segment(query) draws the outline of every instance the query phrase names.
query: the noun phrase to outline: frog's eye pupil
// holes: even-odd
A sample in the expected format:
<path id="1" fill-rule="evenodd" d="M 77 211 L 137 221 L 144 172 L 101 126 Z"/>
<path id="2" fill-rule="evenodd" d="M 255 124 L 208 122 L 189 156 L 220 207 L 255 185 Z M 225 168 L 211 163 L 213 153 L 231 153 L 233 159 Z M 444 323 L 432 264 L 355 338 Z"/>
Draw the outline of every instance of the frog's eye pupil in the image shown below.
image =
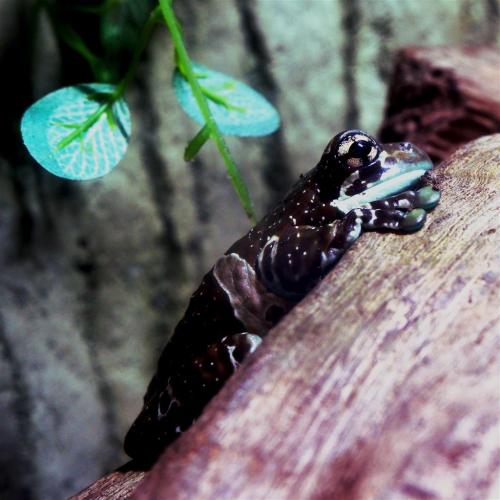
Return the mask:
<path id="1" fill-rule="evenodd" d="M 372 149 L 372 145 L 370 142 L 363 140 L 358 140 L 353 143 L 349 149 L 349 156 L 355 158 L 361 158 L 368 157 Z"/>

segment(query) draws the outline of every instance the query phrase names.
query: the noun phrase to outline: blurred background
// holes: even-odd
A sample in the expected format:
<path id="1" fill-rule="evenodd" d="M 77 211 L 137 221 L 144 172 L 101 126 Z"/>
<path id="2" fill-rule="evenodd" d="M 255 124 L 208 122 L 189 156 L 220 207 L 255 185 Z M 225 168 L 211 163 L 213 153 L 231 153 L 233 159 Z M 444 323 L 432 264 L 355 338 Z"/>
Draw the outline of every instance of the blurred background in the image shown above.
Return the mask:
<path id="1" fill-rule="evenodd" d="M 133 117 L 133 138 L 126 157 L 112 173 L 100 180 L 80 183 L 57 179 L 35 164 L 23 148 L 18 129 L 21 114 L 36 99 L 63 85 L 93 80 L 87 63 L 56 38 L 45 16 L 33 24 L 34 3 L 26 0 L 0 0 L 0 416 L 0 499 L 56 499 L 70 495 L 128 460 L 122 451 L 123 436 L 142 405 L 142 397 L 164 343 L 180 317 L 195 286 L 220 254 L 250 226 L 228 180 L 222 161 L 210 143 L 192 164 L 182 160 L 184 148 L 197 129 L 177 105 L 171 86 L 173 55 L 168 32 L 159 25 L 144 57 L 138 75 L 127 96 Z M 346 127 L 359 127 L 376 134 L 383 117 L 386 94 L 397 49 L 409 45 L 498 45 L 499 6 L 496 0 L 186 0 L 174 2 L 192 59 L 248 83 L 266 96 L 281 111 L 282 129 L 269 137 L 253 139 L 226 139 L 245 178 L 260 216 L 287 191 L 298 175 L 314 166 L 332 135 Z M 98 53 L 105 55 L 111 76 L 123 73 L 142 24 L 155 2 L 151 0 L 121 0 L 103 17 L 66 9 L 72 2 L 58 2 L 61 15 Z"/>

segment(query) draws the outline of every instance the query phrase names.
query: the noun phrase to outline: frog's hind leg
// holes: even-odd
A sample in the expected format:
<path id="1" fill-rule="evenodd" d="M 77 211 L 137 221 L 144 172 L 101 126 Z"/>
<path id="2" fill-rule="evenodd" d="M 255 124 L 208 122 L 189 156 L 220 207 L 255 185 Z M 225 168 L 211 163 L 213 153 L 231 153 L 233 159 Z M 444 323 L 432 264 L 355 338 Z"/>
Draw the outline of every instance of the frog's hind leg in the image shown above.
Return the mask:
<path id="1" fill-rule="evenodd" d="M 190 426 L 201 413 L 203 408 L 234 372 L 248 355 L 255 351 L 262 341 L 260 336 L 246 332 L 241 332 L 224 337 L 220 341 L 209 345 L 201 352 L 175 360 L 170 375 L 163 379 L 155 375 L 152 380 L 142 410 L 127 434 L 124 445 L 126 453 L 137 461 L 148 465 L 161 452 L 164 447 Z"/>
<path id="2" fill-rule="evenodd" d="M 188 417 L 186 423 L 179 426 L 184 429 L 190 424 L 191 420 L 197 417 L 205 405 L 219 390 L 225 382 L 239 367 L 248 355 L 254 352 L 262 341 L 261 336 L 247 332 L 238 332 L 224 337 L 220 340 L 209 345 L 197 353 L 191 355 L 187 354 L 186 358 L 178 360 L 168 381 L 170 390 L 166 391 L 169 403 L 173 398 Z M 160 397 L 158 411 L 162 410 L 162 402 Z"/>
<path id="3" fill-rule="evenodd" d="M 220 340 L 207 346 L 201 351 L 178 361 L 175 369 L 170 378 L 170 384 L 177 399 L 186 404 L 197 406 L 200 401 L 207 401 L 212 397 L 235 370 L 239 367 L 246 357 L 255 351 L 262 341 L 262 336 L 247 332 L 238 332 L 224 337 Z"/>

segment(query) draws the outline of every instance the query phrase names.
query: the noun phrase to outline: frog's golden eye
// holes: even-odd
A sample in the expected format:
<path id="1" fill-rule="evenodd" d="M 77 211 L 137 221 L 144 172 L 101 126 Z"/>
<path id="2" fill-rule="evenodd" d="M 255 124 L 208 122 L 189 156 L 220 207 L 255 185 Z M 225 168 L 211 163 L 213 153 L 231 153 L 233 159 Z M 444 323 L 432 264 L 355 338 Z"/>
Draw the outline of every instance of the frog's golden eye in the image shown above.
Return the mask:
<path id="1" fill-rule="evenodd" d="M 337 136 L 336 147 L 334 153 L 336 157 L 340 162 L 353 169 L 367 166 L 374 162 L 378 157 L 380 152 L 380 147 L 376 141 L 370 136 L 360 131 L 353 130 L 344 132 Z"/>

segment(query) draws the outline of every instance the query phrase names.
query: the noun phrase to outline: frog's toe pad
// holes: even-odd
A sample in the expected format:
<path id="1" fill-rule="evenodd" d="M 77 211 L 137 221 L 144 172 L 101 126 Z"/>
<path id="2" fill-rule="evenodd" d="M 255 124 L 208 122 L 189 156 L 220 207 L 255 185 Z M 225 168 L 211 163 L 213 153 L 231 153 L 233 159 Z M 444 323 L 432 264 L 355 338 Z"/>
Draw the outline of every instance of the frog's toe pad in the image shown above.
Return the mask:
<path id="1" fill-rule="evenodd" d="M 431 210 L 436 207 L 440 199 L 440 191 L 434 190 L 431 186 L 427 186 L 417 191 L 416 195 L 416 201 L 415 206 L 422 209 L 427 210 Z"/>
<path id="2" fill-rule="evenodd" d="M 421 208 L 416 208 L 407 213 L 405 217 L 400 226 L 400 229 L 405 232 L 411 232 L 416 231 L 422 228 L 425 222 L 426 218 L 426 211 Z"/>

